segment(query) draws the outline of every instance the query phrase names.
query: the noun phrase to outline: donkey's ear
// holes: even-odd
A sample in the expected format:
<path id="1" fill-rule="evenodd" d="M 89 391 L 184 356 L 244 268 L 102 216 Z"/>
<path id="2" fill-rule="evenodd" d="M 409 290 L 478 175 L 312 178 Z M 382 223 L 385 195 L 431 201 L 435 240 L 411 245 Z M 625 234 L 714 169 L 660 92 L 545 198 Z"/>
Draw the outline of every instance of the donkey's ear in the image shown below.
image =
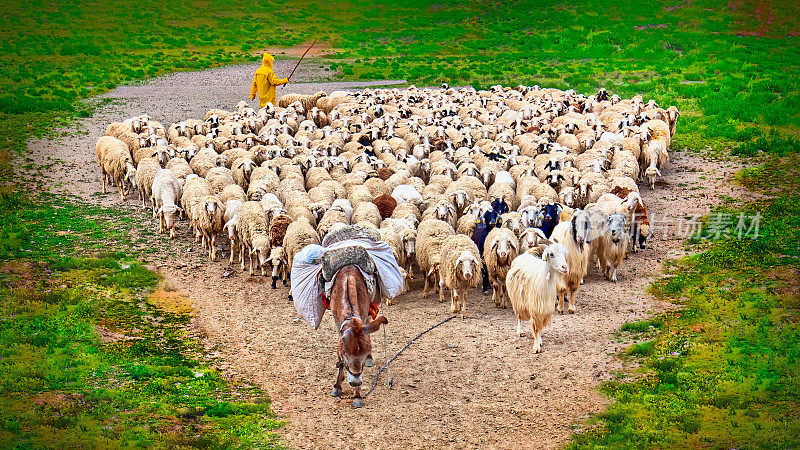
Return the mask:
<path id="1" fill-rule="evenodd" d="M 372 333 L 378 330 L 381 324 L 385 325 L 388 324 L 388 320 L 384 315 L 379 315 L 367 325 L 363 327 L 364 333 L 368 334 Z"/>

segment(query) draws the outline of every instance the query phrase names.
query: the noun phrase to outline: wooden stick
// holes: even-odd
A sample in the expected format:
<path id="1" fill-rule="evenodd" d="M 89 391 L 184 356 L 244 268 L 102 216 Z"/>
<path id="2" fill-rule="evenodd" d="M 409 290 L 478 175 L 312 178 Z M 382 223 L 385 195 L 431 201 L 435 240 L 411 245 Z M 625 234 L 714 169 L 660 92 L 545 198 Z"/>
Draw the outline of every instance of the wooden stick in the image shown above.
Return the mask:
<path id="1" fill-rule="evenodd" d="M 296 65 L 290 74 L 290 75 L 286 78 L 290 80 L 295 71 L 298 67 L 303 58 L 304 58 L 310 49 L 315 45 L 316 41 L 315 39 L 306 51 L 305 51 Z"/>

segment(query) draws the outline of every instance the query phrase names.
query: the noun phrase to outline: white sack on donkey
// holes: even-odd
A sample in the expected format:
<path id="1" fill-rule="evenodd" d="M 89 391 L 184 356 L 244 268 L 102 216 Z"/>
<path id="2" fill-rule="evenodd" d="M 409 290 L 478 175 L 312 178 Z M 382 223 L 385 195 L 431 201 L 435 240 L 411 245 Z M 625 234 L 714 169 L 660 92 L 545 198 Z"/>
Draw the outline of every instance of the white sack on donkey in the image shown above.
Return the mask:
<path id="1" fill-rule="evenodd" d="M 371 294 L 377 287 L 382 297 L 393 298 L 401 292 L 403 286 L 404 272 L 399 266 L 389 245 L 384 242 L 370 239 L 352 238 L 333 243 L 325 247 L 313 244 L 305 247 L 294 257 L 291 275 L 291 285 L 293 301 L 298 314 L 317 330 L 326 309 L 323 294 L 329 291 L 333 277 L 323 277 L 324 258 L 327 251 L 329 255 L 337 254 L 342 260 L 332 262 L 337 271 L 340 265 L 357 265 L 363 274 Z M 368 262 L 357 262 L 362 254 L 368 257 Z M 354 248 L 352 252 L 336 252 L 340 249 Z"/>

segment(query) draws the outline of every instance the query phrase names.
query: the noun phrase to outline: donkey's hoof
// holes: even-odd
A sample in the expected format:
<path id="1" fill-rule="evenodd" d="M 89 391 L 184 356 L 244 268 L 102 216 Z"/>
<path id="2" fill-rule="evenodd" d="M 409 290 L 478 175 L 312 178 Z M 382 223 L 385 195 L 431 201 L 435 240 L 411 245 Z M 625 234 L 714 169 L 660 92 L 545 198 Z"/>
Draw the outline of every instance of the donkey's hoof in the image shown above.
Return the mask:
<path id="1" fill-rule="evenodd" d="M 363 398 L 359 397 L 355 397 L 353 401 L 353 407 L 358 408 L 364 407 L 363 406 Z"/>
<path id="2" fill-rule="evenodd" d="M 341 388 L 335 387 L 334 387 L 331 393 L 331 396 L 335 397 L 339 397 L 341 394 L 342 393 Z"/>
<path id="3" fill-rule="evenodd" d="M 367 367 L 373 367 L 374 363 L 373 357 L 370 355 L 366 357 L 364 364 Z"/>

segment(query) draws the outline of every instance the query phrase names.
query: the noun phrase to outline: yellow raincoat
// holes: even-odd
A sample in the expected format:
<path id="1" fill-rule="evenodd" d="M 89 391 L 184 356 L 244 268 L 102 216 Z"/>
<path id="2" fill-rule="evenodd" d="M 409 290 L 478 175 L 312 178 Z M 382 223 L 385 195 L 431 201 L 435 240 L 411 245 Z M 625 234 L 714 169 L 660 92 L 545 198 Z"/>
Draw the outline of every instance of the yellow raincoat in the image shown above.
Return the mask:
<path id="1" fill-rule="evenodd" d="M 262 66 L 256 70 L 252 84 L 250 98 L 254 99 L 257 93 L 259 98 L 259 107 L 262 108 L 269 102 L 277 104 L 276 90 L 276 86 L 288 83 L 288 78 L 282 79 L 278 79 L 273 69 L 273 63 L 274 59 L 269 53 L 264 53 L 262 60 Z"/>

